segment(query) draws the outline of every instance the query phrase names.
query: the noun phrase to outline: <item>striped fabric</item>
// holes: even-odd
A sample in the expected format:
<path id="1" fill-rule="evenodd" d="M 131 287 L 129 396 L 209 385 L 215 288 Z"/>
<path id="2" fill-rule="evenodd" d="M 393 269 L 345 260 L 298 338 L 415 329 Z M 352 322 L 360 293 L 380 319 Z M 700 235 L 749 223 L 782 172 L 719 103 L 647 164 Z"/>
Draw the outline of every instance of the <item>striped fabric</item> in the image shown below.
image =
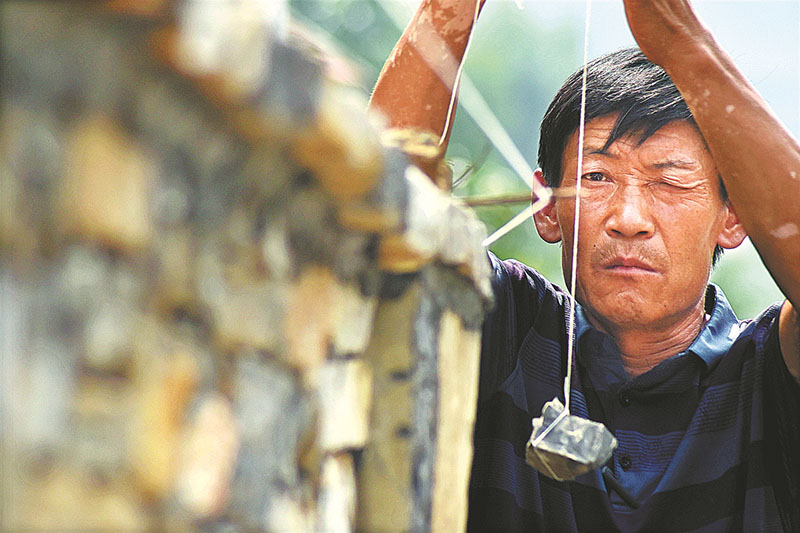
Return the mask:
<path id="1" fill-rule="evenodd" d="M 484 324 L 478 411 L 474 436 L 475 448 L 470 490 L 469 530 L 582 531 L 782 531 L 773 484 L 796 486 L 796 476 L 773 482 L 779 469 L 764 450 L 783 450 L 784 455 L 800 454 L 799 431 L 775 431 L 765 435 L 765 415 L 779 402 L 784 420 L 800 421 L 800 388 L 792 381 L 782 361 L 777 338 L 777 304 L 752 321 L 738 322 L 721 290 L 709 285 L 705 305 L 711 318 L 686 352 L 678 354 L 634 379 L 628 379 L 614 341 L 589 325 L 579 306 L 576 317 L 578 345 L 571 402 L 571 413 L 605 423 L 620 443 L 607 467 L 636 505 L 627 504 L 615 490 L 608 490 L 599 469 L 570 482 L 555 482 L 525 464 L 525 446 L 531 431 L 531 419 L 540 415 L 543 404 L 558 395 L 563 402 L 562 386 L 565 369 L 567 295 L 532 269 L 515 261 L 501 261 L 492 255 L 496 306 Z M 765 395 L 764 381 L 784 383 Z"/>

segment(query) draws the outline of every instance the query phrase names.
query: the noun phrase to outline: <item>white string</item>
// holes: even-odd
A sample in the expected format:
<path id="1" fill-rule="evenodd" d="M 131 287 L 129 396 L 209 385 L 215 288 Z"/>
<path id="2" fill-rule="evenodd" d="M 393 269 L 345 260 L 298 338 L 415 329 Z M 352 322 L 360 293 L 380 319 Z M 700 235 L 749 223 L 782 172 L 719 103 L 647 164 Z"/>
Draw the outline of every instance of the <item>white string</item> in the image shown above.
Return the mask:
<path id="1" fill-rule="evenodd" d="M 577 265 L 580 219 L 581 178 L 582 174 L 586 108 L 586 95 L 588 64 L 588 50 L 591 10 L 591 0 L 586 0 L 583 60 L 580 111 L 578 130 L 578 144 L 572 248 L 572 259 L 570 277 L 570 308 L 568 328 L 567 367 L 564 383 L 564 410 L 536 440 L 534 446 L 542 440 L 562 417 L 569 414 L 572 372 L 575 348 L 574 344 Z M 519 213 L 508 222 L 499 228 L 483 241 L 484 246 L 489 246 L 523 223 L 532 215 L 549 203 L 552 191 L 541 186 L 536 180 L 532 180 L 531 185 L 537 194 L 537 201 Z M 458 89 L 466 58 L 472 39 L 473 32 L 470 31 L 462 60 L 458 67 L 449 104 L 444 128 L 438 144 L 443 144 L 450 127 Z M 476 0 L 476 5 L 473 21 L 473 29 L 477 20 L 480 7 L 480 0 Z M 522 7 L 518 1 L 518 7 Z"/>
<path id="2" fill-rule="evenodd" d="M 572 257 L 570 283 L 570 309 L 568 331 L 567 362 L 567 370 L 564 384 L 565 406 L 564 412 L 569 412 L 571 385 L 572 370 L 574 355 L 575 311 L 575 302 L 580 216 L 581 181 L 583 160 L 586 106 L 586 98 L 588 63 L 588 49 L 591 7 L 591 0 L 586 0 L 583 69 L 582 78 L 577 160 L 573 237 L 572 248 Z"/>
<path id="3" fill-rule="evenodd" d="M 532 443 L 532 446 L 535 448 L 539 445 L 550 432 L 558 423 L 561 419 L 568 415 L 566 407 L 548 426 L 544 431 L 542 431 Z"/>
<path id="4" fill-rule="evenodd" d="M 492 143 L 497 151 L 506 161 L 519 178 L 540 198 L 549 197 L 550 190 L 533 179 L 533 170 L 515 144 L 506 130 L 502 125 L 470 78 L 465 74 L 461 81 L 460 96 L 462 100 L 461 105 L 473 118 L 477 126 L 487 137 Z"/>
<path id="5" fill-rule="evenodd" d="M 531 216 L 548 204 L 551 197 L 551 190 L 543 186 L 532 178 L 533 172 L 519 152 L 516 150 L 508 154 L 503 154 L 508 162 L 514 166 L 517 172 L 534 192 L 537 198 L 536 202 L 522 211 L 488 237 L 482 243 L 486 248 L 523 223 Z M 480 0 L 476 0 L 476 5 L 473 18 L 473 27 L 468 36 L 462 59 L 458 67 L 452 89 L 447 113 L 443 130 L 438 143 L 440 147 L 444 142 L 451 127 L 456 98 L 461 84 L 463 70 L 472 40 L 480 9 Z M 505 137 L 502 146 L 514 146 L 505 129 L 501 127 L 492 113 L 483 113 L 484 115 L 494 119 L 497 124 L 491 123 L 486 124 L 482 121 L 477 122 L 484 125 L 481 129 L 493 127 L 496 136 Z M 465 88 L 470 88 L 474 94 L 473 98 L 476 104 L 488 109 L 488 106 L 471 83 L 465 83 Z M 517 0 L 517 8 L 522 9 L 521 0 Z"/>
<path id="6" fill-rule="evenodd" d="M 482 243 L 483 247 L 488 247 L 517 227 L 528 220 L 531 216 L 546 206 L 549 202 L 552 194 L 549 188 L 544 196 L 539 198 L 486 238 Z"/>
<path id="7" fill-rule="evenodd" d="M 538 457 L 542 465 L 548 470 L 551 477 L 558 481 L 564 481 L 553 470 L 550 466 L 549 462 L 542 454 L 539 449 L 539 445 L 555 426 L 559 423 L 561 419 L 568 415 L 566 407 L 540 435 L 532 442 L 532 448 Z"/>
<path id="8" fill-rule="evenodd" d="M 463 72 L 460 78 L 460 107 L 470 115 L 479 129 L 483 132 L 499 154 L 503 157 L 520 180 L 533 190 L 538 198 L 550 198 L 550 189 L 541 185 L 532 178 L 533 170 L 527 162 L 487 103 L 466 72 Z M 404 27 L 405 14 L 400 12 L 401 2 L 380 2 L 378 4 L 392 21 L 398 29 L 402 31 Z M 446 73 L 437 68 L 437 61 L 428 50 L 420 47 L 419 52 L 444 83 L 448 83 Z M 428 39 L 435 40 L 433 35 L 429 35 Z M 436 49 L 444 44 L 430 47 Z"/>
<path id="9" fill-rule="evenodd" d="M 455 104 L 462 74 L 474 32 L 474 27 L 477 22 L 479 14 L 481 0 L 476 0 L 476 5 L 471 29 L 468 34 L 467 41 L 461 61 L 458 66 L 453 84 L 447 113 L 442 133 L 438 143 L 439 147 L 443 144 L 449 131 L 451 125 Z"/>

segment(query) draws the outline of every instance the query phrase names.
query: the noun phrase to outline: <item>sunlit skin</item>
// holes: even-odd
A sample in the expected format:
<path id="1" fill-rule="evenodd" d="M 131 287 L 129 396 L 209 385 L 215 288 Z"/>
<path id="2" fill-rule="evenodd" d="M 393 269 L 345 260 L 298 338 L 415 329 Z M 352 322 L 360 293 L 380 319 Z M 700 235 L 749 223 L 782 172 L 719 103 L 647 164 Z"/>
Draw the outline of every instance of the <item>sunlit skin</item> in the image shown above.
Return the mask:
<path id="1" fill-rule="evenodd" d="M 695 118 L 726 182 L 727 188 L 770 274 L 787 297 L 780 314 L 780 346 L 788 369 L 800 383 L 800 319 L 794 308 L 800 308 L 800 234 L 777 236 L 773 232 L 780 228 L 796 228 L 800 217 L 800 144 L 780 122 L 692 10 L 688 0 L 624 0 L 625 12 L 633 35 L 643 52 L 669 74 Z M 593 277 L 610 278 L 609 272 L 600 277 L 584 271 L 577 291 L 596 325 L 606 328 L 616 338 L 633 373 L 632 362 L 643 362 L 644 367 L 689 345 L 702 323 L 702 298 L 711 252 L 703 248 L 714 235 L 709 226 L 699 226 L 703 218 L 682 219 L 674 226 L 675 216 L 661 217 L 665 210 L 654 198 L 650 216 L 658 215 L 653 227 L 655 245 L 647 250 L 665 250 L 664 261 L 668 272 L 651 274 L 662 280 L 640 281 L 633 268 L 626 285 L 618 280 L 613 283 L 626 289 L 616 299 L 630 301 L 628 305 L 612 304 L 614 292 L 583 284 Z M 445 73 L 429 64 L 416 49 L 417 33 L 430 20 L 456 61 L 461 61 L 474 16 L 475 0 L 423 0 L 381 73 L 369 106 L 385 112 L 392 127 L 421 129 L 439 134 L 445 127 L 456 68 Z M 561 240 L 560 220 L 572 218 L 564 209 L 553 206 L 535 218 L 541 235 L 551 243 Z M 711 219 L 724 222 L 726 234 L 717 236 L 722 246 L 737 245 L 744 232 L 727 217 Z M 690 281 L 682 291 L 673 287 L 677 280 L 673 270 L 687 265 Z M 677 227 L 690 248 L 676 248 L 667 227 Z M 651 286 L 666 290 L 644 314 L 637 314 L 643 302 L 655 298 Z M 446 153 L 447 137 L 438 158 L 427 162 L 426 171 L 433 173 Z M 695 201 L 687 200 L 675 212 L 691 211 Z M 631 180 L 642 173 L 636 166 L 628 167 Z M 582 258 L 582 271 L 590 267 L 590 259 Z M 697 252 L 687 263 L 679 256 Z M 622 150 L 625 143 L 619 141 L 611 151 Z M 719 211 L 716 200 L 706 207 Z M 596 225 L 590 234 L 606 231 Z M 601 243 L 620 240 L 603 237 Z M 567 183 L 575 179 L 566 171 Z M 611 314 L 612 307 L 625 312 Z M 569 234 L 570 223 L 562 225 Z M 660 133 L 675 129 L 671 126 Z"/>
<path id="2" fill-rule="evenodd" d="M 585 133 L 576 296 L 593 325 L 612 335 L 620 348 L 625 366 L 632 375 L 638 375 L 689 346 L 705 322 L 704 297 L 711 270 L 713 250 L 717 243 L 724 248 L 737 247 L 745 237 L 745 232 L 730 205 L 722 200 L 717 169 L 704 141 L 694 126 L 686 122 L 674 122 L 664 126 L 640 145 L 638 136 L 626 136 L 614 142 L 606 152 L 602 149 L 615 122 L 616 114 L 591 120 L 586 126 Z M 572 266 L 572 241 L 574 218 L 574 199 L 560 198 L 536 215 L 537 230 L 547 242 L 563 241 L 562 266 L 567 280 Z M 570 138 L 563 157 L 561 186 L 574 188 L 577 171 L 577 133 Z"/>

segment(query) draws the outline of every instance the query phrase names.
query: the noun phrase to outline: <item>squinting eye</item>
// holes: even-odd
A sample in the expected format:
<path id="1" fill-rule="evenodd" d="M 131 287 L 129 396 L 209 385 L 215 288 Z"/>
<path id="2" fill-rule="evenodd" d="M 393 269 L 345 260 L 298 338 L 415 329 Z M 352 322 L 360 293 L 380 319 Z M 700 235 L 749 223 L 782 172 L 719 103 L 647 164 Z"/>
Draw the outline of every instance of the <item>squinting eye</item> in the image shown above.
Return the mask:
<path id="1" fill-rule="evenodd" d="M 589 181 L 598 182 L 605 181 L 606 179 L 605 175 L 603 173 L 599 172 L 590 172 L 585 174 L 581 177 L 584 179 L 588 179 Z"/>

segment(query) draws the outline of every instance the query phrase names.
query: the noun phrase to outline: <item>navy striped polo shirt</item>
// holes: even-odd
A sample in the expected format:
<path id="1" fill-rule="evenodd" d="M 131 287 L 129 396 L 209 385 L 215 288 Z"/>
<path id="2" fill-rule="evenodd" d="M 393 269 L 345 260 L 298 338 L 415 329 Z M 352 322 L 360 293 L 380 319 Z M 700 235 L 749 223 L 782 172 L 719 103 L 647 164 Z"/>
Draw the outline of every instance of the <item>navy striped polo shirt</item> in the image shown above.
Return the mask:
<path id="1" fill-rule="evenodd" d="M 531 419 L 539 416 L 544 403 L 557 396 L 563 401 L 569 307 L 568 295 L 529 267 L 515 261 L 501 261 L 492 256 L 496 305 L 484 323 L 474 450 L 470 487 L 468 530 L 553 531 L 781 531 L 799 525 L 800 390 L 783 363 L 777 335 L 779 305 L 772 306 L 754 320 L 738 321 L 720 289 L 710 284 L 706 297 L 706 312 L 711 316 L 689 348 L 637 377 L 628 378 L 613 339 L 589 325 L 579 306 L 576 317 L 578 345 L 571 397 L 571 413 L 604 423 L 619 441 L 604 478 L 599 469 L 569 482 L 558 482 L 540 474 L 525 462 L 525 446 L 531 432 Z M 619 484 L 618 491 L 606 485 L 609 474 Z"/>

